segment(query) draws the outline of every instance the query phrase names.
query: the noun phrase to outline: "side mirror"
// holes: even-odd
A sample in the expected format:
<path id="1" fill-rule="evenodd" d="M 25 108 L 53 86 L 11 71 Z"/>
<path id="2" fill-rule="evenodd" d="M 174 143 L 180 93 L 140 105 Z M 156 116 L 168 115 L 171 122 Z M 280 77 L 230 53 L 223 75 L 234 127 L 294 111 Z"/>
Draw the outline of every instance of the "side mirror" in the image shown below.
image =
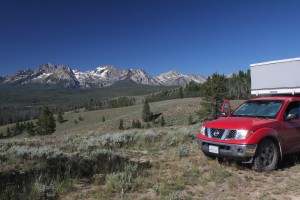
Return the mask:
<path id="1" fill-rule="evenodd" d="M 231 113 L 230 100 L 224 100 L 222 106 L 221 111 L 222 112 L 218 115 L 222 117 L 227 117 L 227 116 L 231 115 Z"/>
<path id="2" fill-rule="evenodd" d="M 221 117 L 227 117 L 228 116 L 226 112 L 220 112 L 219 115 Z"/>
<path id="3" fill-rule="evenodd" d="M 287 118 L 286 116 L 286 121 L 289 121 L 294 119 L 298 119 L 299 115 L 298 117 L 298 114 L 288 114 Z"/>

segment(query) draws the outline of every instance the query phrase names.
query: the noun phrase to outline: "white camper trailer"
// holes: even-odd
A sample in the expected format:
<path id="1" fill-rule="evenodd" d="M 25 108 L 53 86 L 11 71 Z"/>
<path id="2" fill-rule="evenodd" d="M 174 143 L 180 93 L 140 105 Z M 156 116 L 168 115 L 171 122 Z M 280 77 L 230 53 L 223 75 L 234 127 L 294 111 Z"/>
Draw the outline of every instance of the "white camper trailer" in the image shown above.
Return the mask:
<path id="1" fill-rule="evenodd" d="M 260 63 L 252 64 L 250 65 L 251 75 L 251 94 L 256 95 L 279 94 L 287 94 L 294 95 L 300 93 L 300 58 L 292 58 L 290 59 L 280 60 Z"/>

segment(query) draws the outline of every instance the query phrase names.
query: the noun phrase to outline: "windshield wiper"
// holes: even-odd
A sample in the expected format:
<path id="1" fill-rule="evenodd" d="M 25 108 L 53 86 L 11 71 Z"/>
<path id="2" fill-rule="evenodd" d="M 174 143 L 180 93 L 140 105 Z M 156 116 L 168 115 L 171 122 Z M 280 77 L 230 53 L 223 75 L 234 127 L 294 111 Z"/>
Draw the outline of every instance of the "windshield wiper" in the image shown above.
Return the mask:
<path id="1" fill-rule="evenodd" d="M 274 117 L 270 116 L 257 116 L 258 118 L 269 119 L 274 119 Z"/>

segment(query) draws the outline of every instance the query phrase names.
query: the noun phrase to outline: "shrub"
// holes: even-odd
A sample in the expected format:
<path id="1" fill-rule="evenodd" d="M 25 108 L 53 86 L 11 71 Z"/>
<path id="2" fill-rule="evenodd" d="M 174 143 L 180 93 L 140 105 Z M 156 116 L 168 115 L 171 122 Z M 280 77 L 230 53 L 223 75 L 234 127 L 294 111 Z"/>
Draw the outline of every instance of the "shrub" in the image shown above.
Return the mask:
<path id="1" fill-rule="evenodd" d="M 177 136 L 173 133 L 168 133 L 163 139 L 162 143 L 162 147 L 165 148 L 171 146 L 177 146 L 178 144 L 178 140 Z"/>
<path id="2" fill-rule="evenodd" d="M 106 175 L 104 174 L 96 174 L 93 176 L 94 182 L 96 185 L 104 185 L 106 181 Z"/>
<path id="3" fill-rule="evenodd" d="M 180 193 L 179 191 L 174 191 L 176 192 L 172 192 L 169 196 L 168 194 L 168 199 L 171 200 L 180 200 L 184 199 Z"/>
<path id="4" fill-rule="evenodd" d="M 148 129 L 152 128 L 151 127 L 150 123 L 148 122 L 147 121 L 146 128 Z"/>
<path id="5" fill-rule="evenodd" d="M 56 188 L 54 187 L 52 183 L 48 184 L 41 183 L 40 180 L 35 180 L 37 181 L 33 184 L 30 195 L 29 194 L 29 199 L 42 199 L 53 200 L 58 199 L 58 193 L 56 192 Z"/>
<path id="6" fill-rule="evenodd" d="M 137 165 L 129 165 L 125 168 L 124 172 L 113 173 L 113 174 L 107 176 L 107 187 L 111 189 L 114 192 L 121 194 L 124 192 L 128 192 L 130 190 L 134 187 L 134 180 L 136 176 L 137 170 Z"/>
<path id="7" fill-rule="evenodd" d="M 187 157 L 191 154 L 190 153 L 188 146 L 184 145 L 180 145 L 182 146 L 179 146 L 178 151 L 178 156 L 181 157 Z"/>
<path id="8" fill-rule="evenodd" d="M 120 130 L 124 130 L 124 123 L 122 119 L 120 119 L 119 124 L 118 130 L 119 129 Z"/>

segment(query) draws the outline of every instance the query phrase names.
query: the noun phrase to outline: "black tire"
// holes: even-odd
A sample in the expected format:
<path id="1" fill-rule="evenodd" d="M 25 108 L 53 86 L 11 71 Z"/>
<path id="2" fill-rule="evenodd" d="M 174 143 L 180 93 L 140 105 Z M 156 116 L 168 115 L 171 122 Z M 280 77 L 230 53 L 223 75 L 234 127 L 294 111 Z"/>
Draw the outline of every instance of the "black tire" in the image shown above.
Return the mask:
<path id="1" fill-rule="evenodd" d="M 253 170 L 258 172 L 269 171 L 276 169 L 278 163 L 279 157 L 279 153 L 278 149 L 276 145 L 272 140 L 266 139 L 267 140 L 263 140 L 258 146 L 258 148 L 254 157 L 253 166 Z"/>

